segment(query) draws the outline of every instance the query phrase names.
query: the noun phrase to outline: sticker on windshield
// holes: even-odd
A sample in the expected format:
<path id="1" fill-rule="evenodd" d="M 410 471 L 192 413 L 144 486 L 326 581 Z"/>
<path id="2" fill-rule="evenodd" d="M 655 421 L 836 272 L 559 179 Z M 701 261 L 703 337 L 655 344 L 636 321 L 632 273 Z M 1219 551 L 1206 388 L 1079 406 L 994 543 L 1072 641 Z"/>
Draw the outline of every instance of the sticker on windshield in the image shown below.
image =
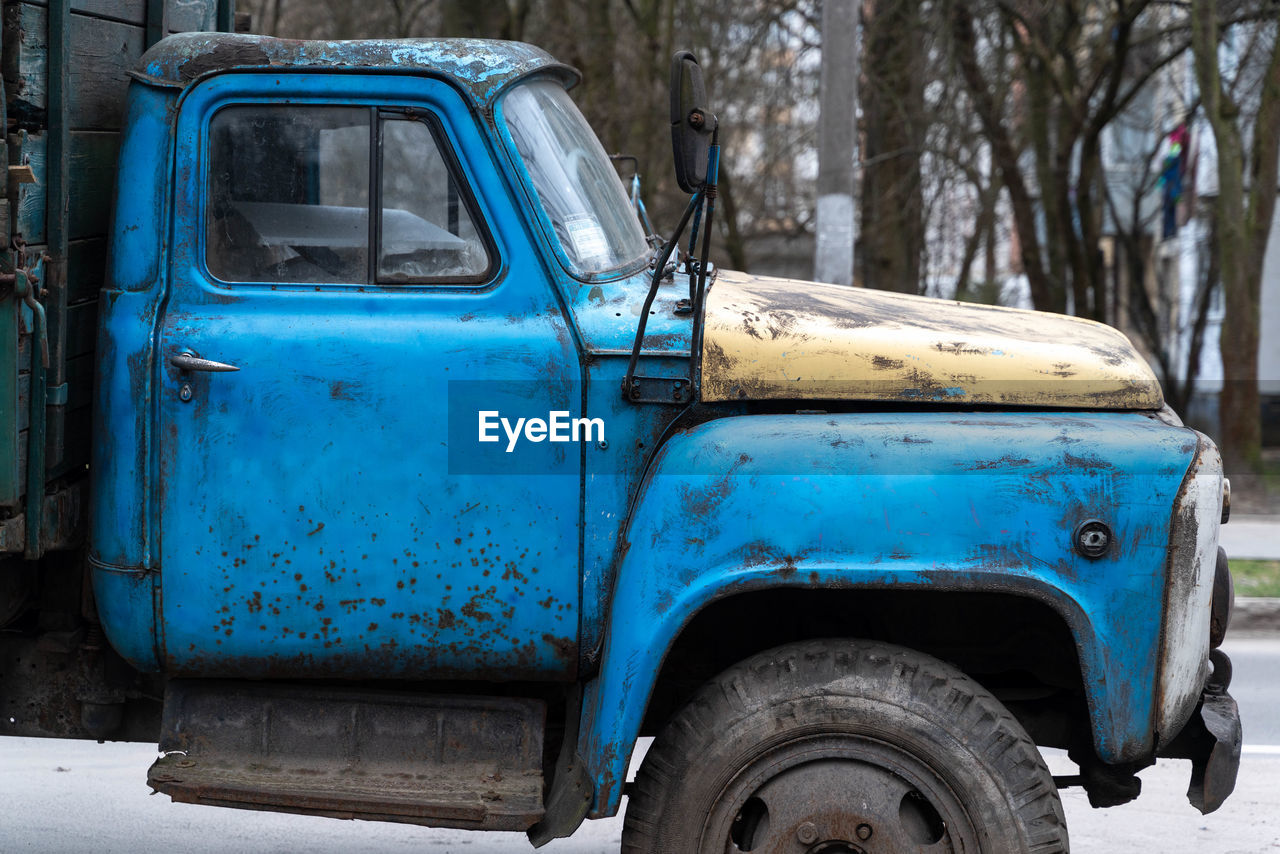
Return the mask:
<path id="1" fill-rule="evenodd" d="M 604 256 L 609 254 L 607 241 L 603 230 L 597 221 L 592 216 L 576 216 L 566 219 L 565 224 L 575 255 L 579 258 L 590 258 Z"/>

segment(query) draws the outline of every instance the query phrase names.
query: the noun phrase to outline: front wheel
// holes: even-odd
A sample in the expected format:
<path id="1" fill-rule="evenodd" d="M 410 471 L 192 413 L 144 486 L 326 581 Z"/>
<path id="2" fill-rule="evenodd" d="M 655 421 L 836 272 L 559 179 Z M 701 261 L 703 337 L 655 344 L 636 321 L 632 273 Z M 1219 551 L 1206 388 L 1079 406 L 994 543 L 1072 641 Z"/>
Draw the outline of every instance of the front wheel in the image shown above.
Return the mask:
<path id="1" fill-rule="evenodd" d="M 740 662 L 711 681 L 669 722 L 653 744 L 639 772 L 626 813 L 622 842 L 624 854 L 738 854 L 885 854 L 901 852 L 1034 852 L 1040 854 L 1069 851 L 1065 820 L 1053 779 L 1026 731 L 990 693 L 955 668 L 929 656 L 899 646 L 858 640 L 824 640 L 784 646 Z"/>

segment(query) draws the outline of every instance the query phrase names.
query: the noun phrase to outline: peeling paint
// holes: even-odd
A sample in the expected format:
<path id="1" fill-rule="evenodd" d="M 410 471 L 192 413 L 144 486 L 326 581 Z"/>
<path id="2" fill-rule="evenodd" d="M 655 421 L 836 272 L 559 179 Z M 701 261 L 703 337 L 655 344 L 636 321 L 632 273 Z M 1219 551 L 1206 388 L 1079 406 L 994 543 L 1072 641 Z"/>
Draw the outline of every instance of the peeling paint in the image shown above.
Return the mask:
<path id="1" fill-rule="evenodd" d="M 1049 408 L 1152 410 L 1163 407 L 1162 391 L 1149 367 L 1122 333 L 1102 324 L 1067 316 L 940 300 L 858 288 L 793 281 L 722 271 L 708 292 L 702 368 L 702 400 L 846 400 L 980 404 Z"/>
<path id="2" fill-rule="evenodd" d="M 1078 644 L 1095 749 L 1106 762 L 1133 761 L 1154 750 L 1155 690 L 1172 505 L 1195 453 L 1187 450 L 1187 430 L 1160 424 L 1139 413 L 897 413 L 758 415 L 718 419 L 679 433 L 666 444 L 624 534 L 629 545 L 616 570 L 600 677 L 590 685 L 580 752 L 600 787 L 592 816 L 608 815 L 618 807 L 628 756 L 662 660 L 681 629 L 707 604 L 741 592 L 794 587 L 915 589 L 1012 592 L 1042 601 L 1061 614 Z M 1073 549 L 1072 532 L 1080 520 L 1102 518 L 1117 531 L 1114 548 L 1098 560 L 1083 559 Z"/>
<path id="3" fill-rule="evenodd" d="M 183 87 L 213 73 L 260 69 L 283 70 L 301 69 L 415 71 L 445 77 L 465 92 L 476 106 L 488 106 L 506 85 L 536 71 L 557 75 L 569 86 L 578 80 L 577 72 L 540 49 L 528 44 L 470 39 L 426 39 L 335 41 L 279 39 L 254 35 L 218 33 L 186 33 L 169 37 L 151 48 L 140 60 L 141 78 L 153 84 Z"/>

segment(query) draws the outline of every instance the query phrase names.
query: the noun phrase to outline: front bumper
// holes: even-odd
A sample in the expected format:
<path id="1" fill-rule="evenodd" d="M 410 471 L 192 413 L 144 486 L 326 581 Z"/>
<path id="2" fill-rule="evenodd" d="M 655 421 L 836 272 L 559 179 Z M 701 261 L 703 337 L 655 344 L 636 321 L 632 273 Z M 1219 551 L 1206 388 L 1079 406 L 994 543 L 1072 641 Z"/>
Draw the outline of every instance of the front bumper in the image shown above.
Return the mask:
<path id="1" fill-rule="evenodd" d="M 1219 648 L 1209 653 L 1214 670 L 1206 684 L 1193 715 L 1181 732 L 1159 755 L 1165 758 L 1184 758 L 1192 760 L 1192 774 L 1187 796 L 1190 803 L 1206 815 L 1218 809 L 1234 789 L 1240 763 L 1242 731 L 1238 706 L 1227 690 L 1231 677 L 1231 661 Z"/>

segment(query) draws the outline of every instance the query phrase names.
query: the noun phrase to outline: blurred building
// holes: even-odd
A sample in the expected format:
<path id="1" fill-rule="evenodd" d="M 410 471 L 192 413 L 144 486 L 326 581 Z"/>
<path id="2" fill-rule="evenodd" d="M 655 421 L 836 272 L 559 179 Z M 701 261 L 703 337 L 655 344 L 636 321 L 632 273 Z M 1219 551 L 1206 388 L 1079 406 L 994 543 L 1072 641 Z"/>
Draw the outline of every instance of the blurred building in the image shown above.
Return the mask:
<path id="1" fill-rule="evenodd" d="M 1193 110 L 1198 98 L 1190 50 L 1155 76 L 1124 113 L 1107 128 L 1102 144 L 1111 204 L 1106 213 L 1106 237 L 1102 248 L 1112 284 L 1106 315 L 1108 322 L 1127 332 L 1155 363 L 1157 356 L 1147 343 L 1152 325 L 1182 383 L 1191 382 L 1186 418 L 1209 433 L 1217 430 L 1217 398 L 1224 382 L 1219 341 L 1232 330 L 1223 328 L 1223 303 L 1212 246 L 1213 207 L 1218 185 L 1215 141 L 1208 122 Z M 1280 445 L 1280 210 L 1278 206 L 1264 265 L 1261 298 L 1259 373 L 1263 407 L 1263 444 Z M 1265 58 L 1240 58 L 1237 48 L 1250 40 L 1243 26 L 1228 32 L 1221 52 L 1225 78 L 1239 77 L 1237 88 L 1245 116 L 1253 112 L 1247 103 Z"/>

